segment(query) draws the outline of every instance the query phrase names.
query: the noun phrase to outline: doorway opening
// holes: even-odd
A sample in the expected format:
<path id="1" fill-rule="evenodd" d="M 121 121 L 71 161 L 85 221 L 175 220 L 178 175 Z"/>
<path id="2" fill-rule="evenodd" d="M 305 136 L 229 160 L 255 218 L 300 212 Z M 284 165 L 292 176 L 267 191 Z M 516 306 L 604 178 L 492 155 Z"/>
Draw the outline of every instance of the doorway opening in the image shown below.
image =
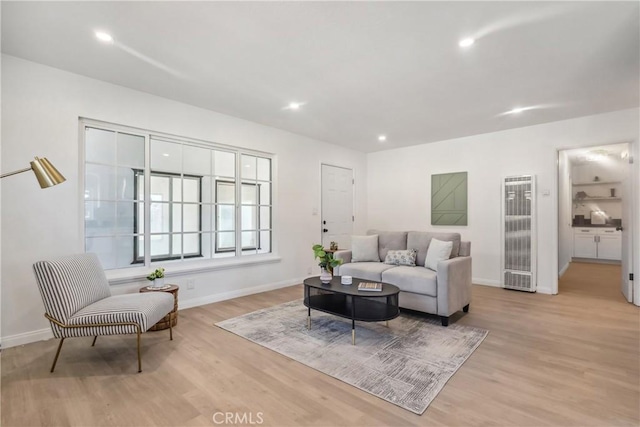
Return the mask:
<path id="1" fill-rule="evenodd" d="M 559 280 L 559 293 L 566 295 L 579 295 L 582 297 L 590 297 L 613 302 L 620 302 L 624 304 L 625 300 L 620 290 L 621 264 L 602 264 L 587 262 L 572 262 L 566 272 Z"/>
<path id="2" fill-rule="evenodd" d="M 593 282 L 593 277 L 608 278 L 600 281 L 602 287 L 601 291 L 606 292 L 605 287 L 610 288 L 612 283 L 617 284 L 617 294 L 632 302 L 632 283 L 629 278 L 632 249 L 630 234 L 632 222 L 629 153 L 630 147 L 628 142 L 575 149 L 559 150 L 558 155 L 558 256 L 559 280 L 558 293 L 580 292 L 580 283 L 584 283 L 583 290 L 588 293 L 598 293 L 597 282 Z"/>

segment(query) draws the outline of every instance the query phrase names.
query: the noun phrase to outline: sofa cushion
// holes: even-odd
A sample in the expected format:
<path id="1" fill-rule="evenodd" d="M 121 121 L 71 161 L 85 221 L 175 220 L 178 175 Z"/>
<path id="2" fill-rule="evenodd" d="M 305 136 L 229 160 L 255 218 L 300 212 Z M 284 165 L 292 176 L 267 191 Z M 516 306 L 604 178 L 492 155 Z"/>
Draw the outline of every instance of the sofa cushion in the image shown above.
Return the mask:
<path id="1" fill-rule="evenodd" d="M 375 281 L 382 281 L 381 274 L 388 269 L 399 268 L 397 267 L 379 262 L 362 262 L 358 263 L 348 263 L 340 266 L 340 273 L 342 277 L 346 275 L 361 279 Z"/>
<path id="2" fill-rule="evenodd" d="M 370 230 L 366 234 L 371 235 L 378 234 L 379 260 L 385 260 L 388 250 L 404 250 L 408 249 L 407 244 L 407 232 L 380 231 Z"/>
<path id="3" fill-rule="evenodd" d="M 352 262 L 379 262 L 380 260 L 378 253 L 378 235 L 369 235 L 367 236 L 352 236 L 351 240 L 352 252 Z"/>
<path id="4" fill-rule="evenodd" d="M 433 238 L 430 243 L 425 261 L 425 267 L 432 270 L 437 271 L 438 262 L 443 261 L 449 259 L 452 250 L 453 242 L 449 241 L 443 241 Z"/>
<path id="5" fill-rule="evenodd" d="M 425 266 L 425 260 L 429 244 L 432 238 L 435 238 L 442 241 L 452 241 L 453 245 L 450 257 L 453 258 L 459 256 L 460 242 L 461 238 L 459 233 L 444 233 L 432 232 L 410 231 L 407 236 L 407 249 L 417 249 L 417 255 L 416 264 L 420 266 Z"/>
<path id="6" fill-rule="evenodd" d="M 416 251 L 413 249 L 408 249 L 406 250 L 389 250 L 384 261 L 385 264 L 411 266 L 415 266 L 416 256 Z"/>
<path id="7" fill-rule="evenodd" d="M 401 291 L 433 296 L 437 296 L 437 276 L 435 272 L 425 268 L 403 266 L 399 266 L 382 272 L 382 281 L 393 284 L 399 287 Z"/>

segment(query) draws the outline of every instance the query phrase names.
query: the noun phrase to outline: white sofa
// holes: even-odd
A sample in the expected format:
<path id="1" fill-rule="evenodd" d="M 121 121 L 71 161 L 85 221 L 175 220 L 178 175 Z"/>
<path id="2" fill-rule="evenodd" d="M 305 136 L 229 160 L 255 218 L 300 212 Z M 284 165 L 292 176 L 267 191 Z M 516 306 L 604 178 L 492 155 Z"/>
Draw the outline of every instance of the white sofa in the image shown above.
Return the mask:
<path id="1" fill-rule="evenodd" d="M 460 310 L 467 312 L 471 301 L 472 275 L 472 260 L 470 254 L 470 242 L 461 241 L 460 233 L 446 233 L 413 231 L 403 232 L 369 230 L 367 235 L 378 235 L 379 260 L 375 262 L 352 262 L 352 250 L 337 251 L 333 256 L 343 260 L 343 264 L 334 269 L 334 275 L 346 275 L 366 280 L 377 281 L 394 284 L 400 288 L 399 301 L 400 307 L 440 316 L 443 327 L 448 325 L 450 316 Z M 453 243 L 450 259 L 438 262 L 436 272 L 425 267 L 425 260 L 428 248 L 432 238 Z M 405 250 L 416 249 L 416 267 L 391 265 L 383 263 L 389 250 Z"/>

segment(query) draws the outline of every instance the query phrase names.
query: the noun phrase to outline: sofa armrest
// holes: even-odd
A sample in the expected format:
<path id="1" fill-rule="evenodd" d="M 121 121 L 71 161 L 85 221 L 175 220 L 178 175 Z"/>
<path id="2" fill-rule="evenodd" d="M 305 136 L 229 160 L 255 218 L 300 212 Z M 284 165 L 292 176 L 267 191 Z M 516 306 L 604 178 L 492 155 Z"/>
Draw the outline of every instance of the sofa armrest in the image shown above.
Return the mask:
<path id="1" fill-rule="evenodd" d="M 345 263 L 350 263 L 352 259 L 352 251 L 350 250 L 339 250 L 334 253 L 334 258 L 337 259 L 342 259 L 344 264 Z"/>
<path id="2" fill-rule="evenodd" d="M 337 259 L 341 259 L 343 262 L 343 264 L 348 263 L 350 263 L 352 259 L 352 251 L 350 250 L 339 250 L 334 253 L 334 258 Z M 340 274 L 340 266 L 334 268 L 333 274 L 337 276 L 341 275 Z"/>
<path id="3" fill-rule="evenodd" d="M 471 242 L 467 241 L 461 241 L 460 243 L 459 256 L 471 256 L 471 251 L 470 253 L 471 247 Z"/>
<path id="4" fill-rule="evenodd" d="M 471 302 L 472 274 L 472 259 L 469 255 L 464 257 L 458 257 L 438 262 L 437 269 L 437 314 L 441 316 L 449 316 L 458 311 Z"/>

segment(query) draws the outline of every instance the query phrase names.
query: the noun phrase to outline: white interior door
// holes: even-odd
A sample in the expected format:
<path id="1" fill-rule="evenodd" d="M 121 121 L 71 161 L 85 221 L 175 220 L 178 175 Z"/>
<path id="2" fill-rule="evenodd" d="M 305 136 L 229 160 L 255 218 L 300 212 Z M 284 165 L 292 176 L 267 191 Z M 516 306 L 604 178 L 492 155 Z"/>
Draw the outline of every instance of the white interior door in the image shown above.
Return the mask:
<path id="1" fill-rule="evenodd" d="M 321 191 L 322 197 L 321 201 L 322 211 L 321 225 L 322 237 L 322 243 L 327 249 L 332 241 L 337 242 L 340 249 L 345 248 L 350 248 L 350 240 L 353 230 L 353 171 L 349 169 L 322 164 L 321 169 Z"/>
<path id="2" fill-rule="evenodd" d="M 633 241 L 631 237 L 633 234 L 633 201 L 632 168 L 632 164 L 628 161 L 624 162 L 625 171 L 622 181 L 622 227 L 618 227 L 621 229 L 622 251 L 621 263 L 622 267 L 621 290 L 628 302 L 633 302 L 633 282 L 629 278 L 633 268 Z"/>

